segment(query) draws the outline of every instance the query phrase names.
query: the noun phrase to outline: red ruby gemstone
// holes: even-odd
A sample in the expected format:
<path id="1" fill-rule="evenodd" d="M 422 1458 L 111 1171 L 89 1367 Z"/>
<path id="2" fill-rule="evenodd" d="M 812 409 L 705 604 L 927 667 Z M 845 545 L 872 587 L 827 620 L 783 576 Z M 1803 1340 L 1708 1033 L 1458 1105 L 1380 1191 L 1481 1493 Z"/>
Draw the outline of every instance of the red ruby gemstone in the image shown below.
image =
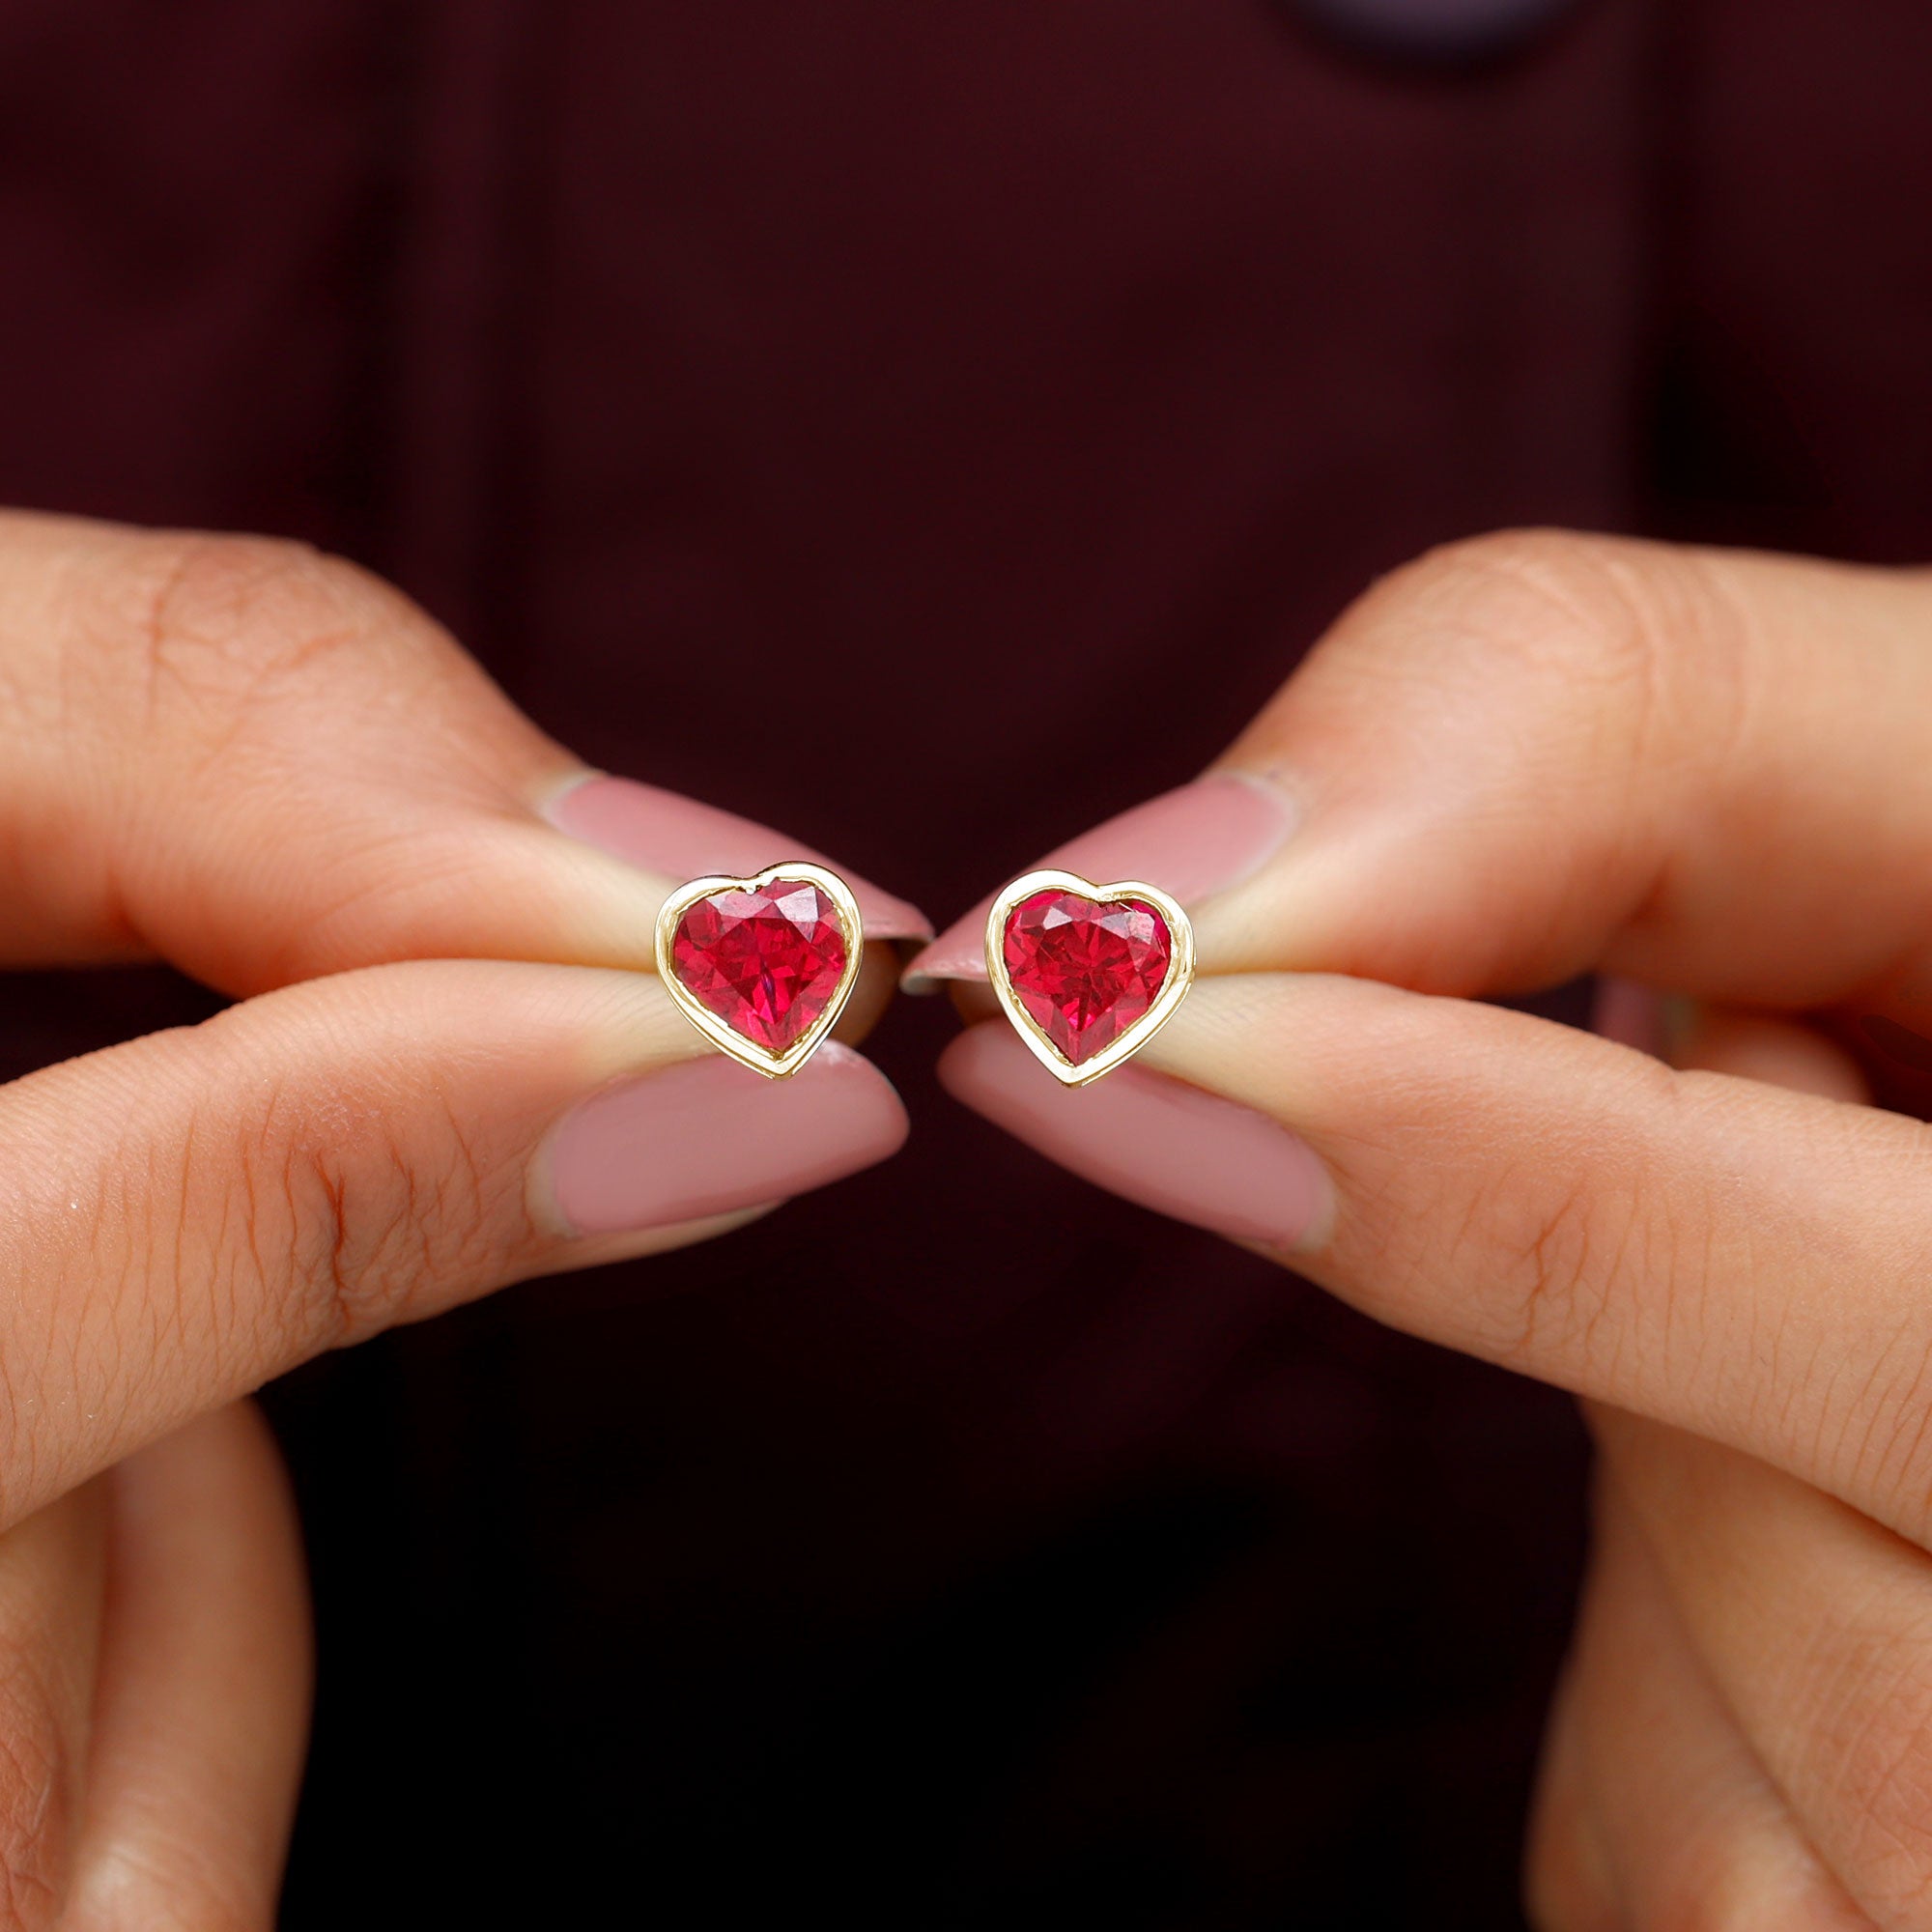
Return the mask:
<path id="1" fill-rule="evenodd" d="M 846 943 L 830 898 L 810 881 L 780 879 L 754 890 L 731 889 L 704 897 L 685 911 L 674 935 L 670 955 L 679 980 L 705 1007 L 734 1030 L 778 1059 L 798 1042 L 825 1010 L 837 991 L 847 963 Z"/>
<path id="2" fill-rule="evenodd" d="M 1171 935 L 1163 917 L 1146 901 L 1132 899 L 1098 901 L 1065 890 L 1048 889 L 1030 895 L 1009 913 L 1002 939 L 1006 972 L 1020 1005 L 1065 1060 L 1076 1067 L 1104 1049 L 1145 1015 L 1164 985 L 1170 962 Z"/>

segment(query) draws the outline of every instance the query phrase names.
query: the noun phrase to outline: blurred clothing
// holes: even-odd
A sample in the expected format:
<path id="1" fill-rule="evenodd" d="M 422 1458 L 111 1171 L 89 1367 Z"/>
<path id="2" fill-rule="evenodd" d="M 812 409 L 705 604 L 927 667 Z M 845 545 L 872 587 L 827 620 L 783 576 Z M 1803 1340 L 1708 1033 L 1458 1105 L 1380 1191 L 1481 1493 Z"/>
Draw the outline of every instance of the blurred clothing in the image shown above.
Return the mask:
<path id="1" fill-rule="evenodd" d="M 1367 579 L 1432 542 L 1520 521 L 1695 535 L 1903 561 L 1932 554 L 1932 9 L 1911 0 L 1587 0 L 1449 62 L 1331 31 L 1338 8 L 1263 0 L 0 0 L 0 498 L 47 508 L 304 535 L 388 573 L 448 621 L 537 721 L 592 760 L 785 827 L 946 919 L 1063 837 L 1198 770 Z M 874 1043 L 916 1119 L 899 1160 L 692 1254 L 527 1288 L 302 1372 L 273 1396 L 312 1539 L 323 1639 L 322 1709 L 285 1920 L 292 1928 L 574 1922 L 614 1886 L 629 1923 L 744 1925 L 828 1904 L 849 1924 L 1507 1928 L 1520 1812 L 1580 1551 L 1581 1436 L 1561 1398 L 1382 1331 L 1243 1253 L 1124 1207 L 1050 1169 L 943 1099 L 924 1070 L 952 1023 L 943 1002 L 898 1003 Z M 206 996 L 156 973 L 10 984 L 9 1072 L 209 1008 Z M 775 688 L 757 758 L 724 764 L 693 724 L 741 700 L 748 673 Z"/>

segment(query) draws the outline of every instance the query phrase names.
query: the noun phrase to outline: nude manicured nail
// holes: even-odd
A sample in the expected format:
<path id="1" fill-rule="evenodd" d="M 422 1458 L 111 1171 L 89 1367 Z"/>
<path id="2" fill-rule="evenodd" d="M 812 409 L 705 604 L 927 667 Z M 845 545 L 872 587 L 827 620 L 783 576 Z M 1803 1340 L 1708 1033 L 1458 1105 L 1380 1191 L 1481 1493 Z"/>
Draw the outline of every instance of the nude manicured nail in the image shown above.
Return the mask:
<path id="1" fill-rule="evenodd" d="M 884 892 L 825 856 L 755 823 L 677 794 L 629 780 L 600 775 L 572 785 L 545 806 L 545 816 L 561 830 L 622 860 L 679 882 L 707 874 L 746 876 L 785 859 L 828 866 L 847 881 L 858 900 L 867 938 L 926 938 L 933 928 L 920 909 Z"/>
<path id="2" fill-rule="evenodd" d="M 578 1105 L 556 1127 L 549 1149 L 551 1188 L 558 1210 L 576 1232 L 588 1235 L 646 1230 L 778 1202 L 872 1165 L 896 1151 L 908 1132 L 904 1109 L 892 1086 L 867 1060 L 835 1042 L 827 1042 L 796 1075 L 775 1082 L 720 1055 L 685 1061 L 605 1090 Z"/>
<path id="3" fill-rule="evenodd" d="M 1237 884 L 1257 871 L 1286 840 L 1294 818 L 1287 796 L 1264 781 L 1223 773 L 1184 785 L 1134 808 L 1069 841 L 1037 863 L 1066 868 L 1100 884 L 1122 879 L 1140 879 L 1159 887 L 1188 906 Z M 933 941 L 908 965 L 902 983 L 908 992 L 931 991 L 937 981 L 950 979 L 984 979 L 983 935 L 991 894 Z"/>
<path id="4" fill-rule="evenodd" d="M 1333 1188 L 1323 1165 L 1306 1144 L 1273 1120 L 1199 1089 L 1133 1065 L 1119 1068 L 1088 1088 L 1066 1089 L 1046 1074 L 1002 1020 L 975 1027 L 954 1039 L 939 1061 L 940 1082 L 957 1098 L 1068 1170 L 1137 1204 L 1225 1236 L 1285 1249 L 1308 1248 L 1324 1239 L 1332 1222 Z"/>

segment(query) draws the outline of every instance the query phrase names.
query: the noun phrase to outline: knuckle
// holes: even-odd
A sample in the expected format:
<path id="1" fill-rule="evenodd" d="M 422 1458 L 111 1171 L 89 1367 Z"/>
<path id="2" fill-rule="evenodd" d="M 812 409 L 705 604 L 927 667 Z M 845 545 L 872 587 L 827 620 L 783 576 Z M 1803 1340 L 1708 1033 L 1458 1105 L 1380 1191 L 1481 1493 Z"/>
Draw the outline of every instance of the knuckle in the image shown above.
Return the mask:
<path id="1" fill-rule="evenodd" d="M 1652 1146 L 1670 1146 L 1672 1135 L 1616 1140 L 1600 1130 L 1602 1118 L 1655 1118 L 1684 1104 L 1682 1074 L 1632 1054 L 1602 1074 L 1602 1109 L 1557 1128 L 1540 1114 L 1537 1135 L 1522 1132 L 1519 1092 L 1472 1083 L 1463 1065 L 1445 1062 L 1424 1012 L 1402 1005 L 1360 1029 L 1359 1118 L 1376 1124 L 1327 1148 L 1340 1195 L 1353 1208 L 1341 1226 L 1352 1293 L 1380 1318 L 1540 1377 L 1607 1395 L 1639 1370 L 1674 1369 L 1658 1347 L 1669 1343 L 1688 1363 L 1702 1352 L 1699 1278 L 1709 1265 L 1709 1231 L 1695 1223 L 1688 1186 L 1657 1187 Z M 1442 1159 L 1439 1122 L 1448 1119 L 1483 1158 Z M 1482 1291 L 1444 1301 L 1445 1283 L 1479 1282 Z"/>
<path id="2" fill-rule="evenodd" d="M 1434 619 L 1432 629 L 1448 637 L 1505 649 L 1552 647 L 1576 654 L 1616 654 L 1630 639 L 1633 571 L 1619 561 L 1626 550 L 1618 540 L 1553 530 L 1509 529 L 1453 541 L 1425 552 L 1385 579 L 1376 591 L 1400 604 L 1411 623 L 1418 612 Z"/>
<path id="3" fill-rule="evenodd" d="M 1407 626 L 1424 614 L 1432 637 L 1515 660 L 1527 655 L 1573 669 L 1618 670 L 1646 655 L 1659 596 L 1651 582 L 1662 565 L 1644 550 L 1622 540 L 1553 530 L 1511 530 L 1462 539 L 1425 553 L 1385 580 L 1377 591 L 1401 604 Z"/>
<path id="4" fill-rule="evenodd" d="M 1615 1351 L 1627 1346 L 1633 1327 L 1628 1298 L 1633 1292 L 1651 1293 L 1669 1270 L 1656 1271 L 1637 1191 L 1613 1175 L 1585 1169 L 1570 1175 L 1545 1168 L 1532 1175 L 1503 1170 L 1473 1197 L 1462 1239 L 1495 1271 L 1498 1309 L 1511 1330 L 1498 1338 L 1500 1358 L 1535 1369 L 1556 1359 L 1586 1366 L 1598 1379 L 1615 1379 Z"/>
<path id="5" fill-rule="evenodd" d="M 524 1199 L 521 1165 L 512 1151 L 493 1147 L 450 1106 L 437 1112 L 428 1097 L 372 1094 L 357 1102 L 281 1096 L 270 1101 L 265 1121 L 245 1129 L 234 1230 L 223 1244 L 258 1281 L 222 1296 L 230 1309 L 248 1301 L 293 1328 L 279 1340 L 282 1352 L 305 1352 L 354 1342 L 411 1316 L 440 1288 L 504 1280 L 540 1238 Z"/>
<path id="6" fill-rule="evenodd" d="M 1548 1331 L 1556 1327 L 1564 1337 L 1586 1336 L 1599 1324 L 1605 1297 L 1601 1282 L 1602 1257 L 1607 1245 L 1606 1214 L 1592 1182 L 1586 1177 L 1518 1190 L 1517 1177 L 1504 1174 L 1494 1186 L 1495 1204 L 1479 1194 L 1470 1219 L 1495 1224 L 1494 1252 L 1500 1257 L 1509 1293 L 1506 1305 L 1518 1312 L 1519 1330 L 1507 1349 L 1510 1357 L 1534 1361 L 1553 1344 Z"/>
<path id="7" fill-rule="evenodd" d="M 345 650 L 403 661 L 434 629 L 406 598 L 354 564 L 287 539 L 212 534 L 158 539 L 142 608 L 131 629 L 140 675 L 128 683 L 140 696 L 147 724 L 185 726 L 195 738 L 225 748 L 245 721 L 310 695 L 320 681 L 336 676 L 335 661 Z M 108 673 L 126 678 L 126 666 L 108 666 Z"/>
<path id="8" fill-rule="evenodd" d="M 1681 1174 L 1662 1187 L 1646 1147 L 1578 1146 L 1574 1159 L 1551 1159 L 1545 1144 L 1483 1176 L 1463 1205 L 1460 1236 L 1465 1272 L 1480 1268 L 1493 1284 L 1496 1332 L 1484 1338 L 1504 1362 L 1546 1377 L 1554 1362 L 1608 1402 L 1639 1387 L 1654 1401 L 1663 1385 L 1698 1387 L 1707 1381 L 1727 1302 L 1720 1291 L 1725 1266 L 1719 1206 Z M 1661 1119 L 1700 1106 L 1693 1079 L 1634 1056 L 1617 1076 L 1647 1092 L 1632 1094 L 1632 1111 Z M 1665 1131 L 1655 1144 L 1669 1147 L 1676 1137 Z"/>
<path id="9" fill-rule="evenodd" d="M 1694 551 L 1618 538 L 1546 529 L 1508 529 L 1456 541 L 1422 554 L 1382 581 L 1357 610 L 1378 644 L 1399 658 L 1402 674 L 1421 672 L 1461 692 L 1495 692 L 1512 707 L 1529 703 L 1566 742 L 1585 738 L 1601 755 L 1654 750 L 1660 732 L 1707 752 L 1725 740 L 1724 716 L 1745 716 L 1747 622 L 1709 560 Z M 1695 729 L 1686 729 L 1694 701 Z"/>
<path id="10" fill-rule="evenodd" d="M 373 1049 L 334 1058 L 334 1084 L 318 1078 L 312 1053 L 278 1071 L 263 1053 L 262 1009 L 271 1002 L 291 1003 L 294 1029 L 319 1047 L 368 1024 L 364 976 L 345 976 L 234 1007 L 201 1025 L 148 1038 L 147 1079 L 178 1097 L 164 1119 L 131 1118 L 119 1140 L 95 1148 L 55 1198 L 73 1208 L 51 1231 L 32 1220 L 36 1297 L 49 1302 L 50 1319 L 0 1334 L 0 1526 L 15 1521 L 71 1479 L 59 1435 L 43 1427 L 48 1408 L 98 1386 L 123 1387 L 184 1420 L 316 1353 L 537 1270 L 554 1240 L 527 1191 L 527 1144 L 522 1125 L 459 1103 L 460 1070 L 444 1093 L 437 1076 Z M 0 1209 L 0 1292 L 5 1292 L 10 1230 Z"/>

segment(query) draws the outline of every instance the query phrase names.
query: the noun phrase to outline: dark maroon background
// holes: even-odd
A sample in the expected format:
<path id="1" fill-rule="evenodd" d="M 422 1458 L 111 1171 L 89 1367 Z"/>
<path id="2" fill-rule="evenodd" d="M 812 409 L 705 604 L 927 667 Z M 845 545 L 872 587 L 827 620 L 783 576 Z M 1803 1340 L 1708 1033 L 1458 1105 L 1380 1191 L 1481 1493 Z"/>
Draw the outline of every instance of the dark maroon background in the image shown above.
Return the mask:
<path id="1" fill-rule="evenodd" d="M 1932 7 L 1900 0 L 1600 0 L 1461 66 L 1351 43 L 1261 0 L 0 0 L 0 497 L 40 506 L 304 534 L 385 570 L 450 621 L 538 720 L 594 760 L 785 826 L 946 918 L 1057 838 L 1192 772 L 1235 730 L 1352 589 L 1425 543 L 1517 520 L 1707 534 L 1904 560 L 1932 551 Z M 1559 1399 L 1382 1332 L 1244 1255 L 1100 1197 L 949 1106 L 924 1072 L 950 1015 L 902 1002 L 876 1039 L 917 1122 L 900 1160 L 689 1256 L 524 1290 L 304 1372 L 273 1396 L 311 1533 L 324 1641 L 321 1719 L 286 1912 L 289 1926 L 573 1923 L 608 1887 L 629 1923 L 778 1923 L 813 1905 L 856 1925 L 1510 1926 L 1519 1813 L 1579 1548 L 1579 1437 Z M 11 985 L 9 1064 L 26 1065 L 207 1006 L 162 975 Z"/>

